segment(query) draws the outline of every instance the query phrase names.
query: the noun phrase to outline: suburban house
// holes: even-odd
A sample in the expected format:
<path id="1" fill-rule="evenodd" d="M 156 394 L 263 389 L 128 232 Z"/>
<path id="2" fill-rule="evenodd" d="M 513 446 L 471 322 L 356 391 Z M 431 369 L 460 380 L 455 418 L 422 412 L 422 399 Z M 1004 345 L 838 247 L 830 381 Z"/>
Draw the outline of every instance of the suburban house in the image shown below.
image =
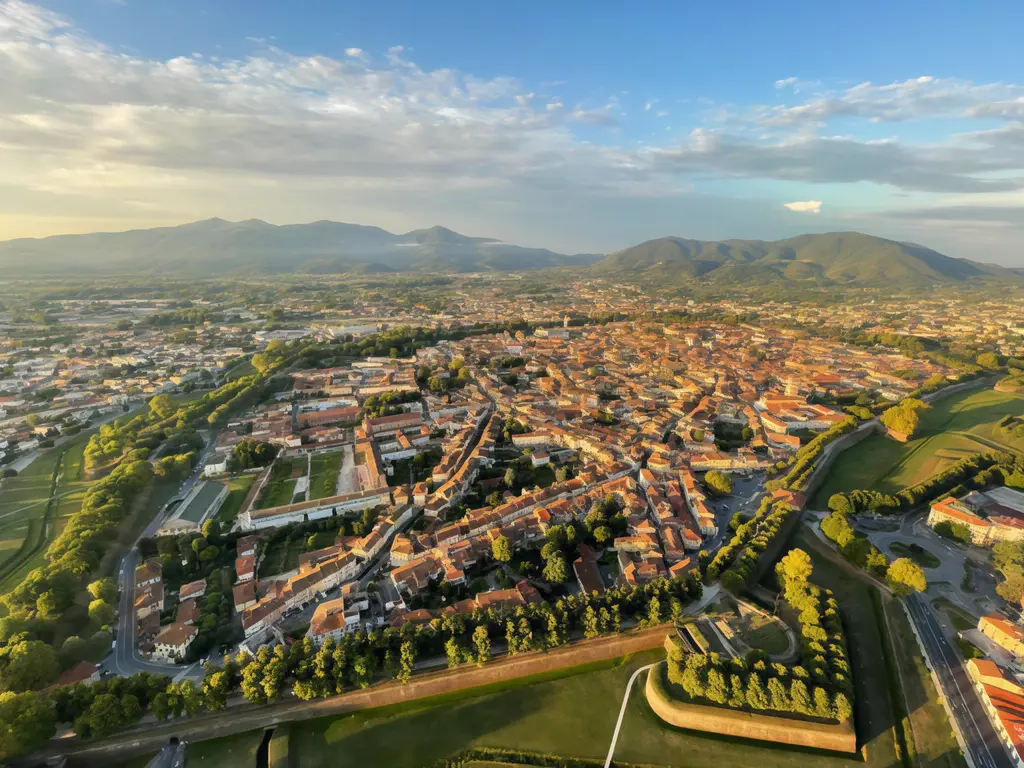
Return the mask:
<path id="1" fill-rule="evenodd" d="M 198 633 L 198 629 L 194 626 L 176 622 L 163 629 L 155 639 L 154 644 L 153 656 L 164 661 L 173 662 L 184 658 L 188 648 Z"/>
<path id="2" fill-rule="evenodd" d="M 358 603 L 348 604 L 344 597 L 319 603 L 311 619 L 307 634 L 317 645 L 321 645 L 329 637 L 336 640 L 343 635 L 358 629 L 360 624 L 360 607 Z"/>

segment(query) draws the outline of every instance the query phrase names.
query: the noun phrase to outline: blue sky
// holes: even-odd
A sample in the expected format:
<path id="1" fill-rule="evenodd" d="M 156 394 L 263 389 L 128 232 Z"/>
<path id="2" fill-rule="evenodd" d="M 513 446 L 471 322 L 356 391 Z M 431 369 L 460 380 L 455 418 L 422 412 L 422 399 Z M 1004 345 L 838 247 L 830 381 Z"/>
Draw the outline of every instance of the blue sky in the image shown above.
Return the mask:
<path id="1" fill-rule="evenodd" d="M 1018 53 L 1023 4 L 931 2 L 830 4 L 816 3 L 349 2 L 198 0 L 0 0 L 0 73 L 0 139 L 8 170 L 0 181 L 0 238 L 171 224 L 212 216 L 283 223 L 328 218 L 403 230 L 440 223 L 465 232 L 569 251 L 608 251 L 657 236 L 778 238 L 803 232 L 853 229 L 923 243 L 951 255 L 1024 265 L 1019 246 L 1024 228 L 1024 59 Z"/>

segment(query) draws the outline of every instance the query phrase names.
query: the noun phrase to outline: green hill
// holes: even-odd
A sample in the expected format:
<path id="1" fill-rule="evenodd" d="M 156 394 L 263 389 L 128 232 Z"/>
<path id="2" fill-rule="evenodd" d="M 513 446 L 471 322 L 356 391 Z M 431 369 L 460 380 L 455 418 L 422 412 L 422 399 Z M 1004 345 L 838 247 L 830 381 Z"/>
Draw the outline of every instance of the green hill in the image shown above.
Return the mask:
<path id="1" fill-rule="evenodd" d="M 825 283 L 887 284 L 926 284 L 989 279 L 1023 281 L 1019 272 L 994 265 L 950 257 L 916 244 L 899 242 L 855 232 L 802 235 L 778 241 L 741 240 L 703 241 L 671 237 L 656 239 L 611 254 L 590 268 L 596 275 L 648 277 L 663 281 L 684 282 L 694 279 L 714 283 L 793 281 L 810 280 Z"/>

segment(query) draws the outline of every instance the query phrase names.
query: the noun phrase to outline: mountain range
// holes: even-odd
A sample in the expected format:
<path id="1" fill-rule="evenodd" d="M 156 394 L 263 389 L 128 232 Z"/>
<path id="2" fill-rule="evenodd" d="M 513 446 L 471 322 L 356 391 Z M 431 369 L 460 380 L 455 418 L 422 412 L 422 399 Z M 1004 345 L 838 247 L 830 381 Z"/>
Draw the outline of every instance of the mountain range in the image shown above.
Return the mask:
<path id="1" fill-rule="evenodd" d="M 1024 282 L 1024 270 L 950 257 L 922 246 L 855 232 L 809 234 L 776 241 L 744 240 L 705 241 L 672 237 L 659 238 L 603 256 L 592 254 L 563 255 L 546 249 L 520 247 L 491 238 L 469 237 L 440 226 L 398 234 L 376 227 L 327 221 L 278 226 L 258 220 L 231 222 L 216 218 L 178 226 L 118 232 L 16 239 L 0 243 L 0 271 L 19 276 L 133 274 L 202 276 L 231 275 L 516 271 L 561 267 L 585 268 L 590 275 L 678 284 L 696 281 L 718 284 L 785 281 L 867 285 L 954 283 L 984 280 Z"/>
<path id="2" fill-rule="evenodd" d="M 206 275 L 302 273 L 307 274 L 415 272 L 466 272 L 496 270 L 522 270 L 592 264 L 599 255 L 563 255 L 544 249 L 520 247 L 489 238 L 468 237 L 439 226 L 397 235 L 377 227 L 326 221 L 278 226 L 257 219 L 235 222 L 215 218 L 178 226 L 109 233 L 55 236 L 38 239 L 26 238 L 0 242 L 0 269 L 16 269 L 19 275 L 66 275 L 71 268 L 82 274 L 161 274 Z"/>
<path id="3" fill-rule="evenodd" d="M 961 282 L 975 280 L 1024 280 L 1024 270 L 950 257 L 916 244 L 895 241 L 855 232 L 801 235 L 777 241 L 743 240 L 706 241 L 669 237 L 652 240 L 611 254 L 591 267 L 594 272 L 610 276 L 631 276 L 651 280 L 680 282 L 691 279 L 715 283 L 794 281 L 811 281 L 834 284 L 881 285 Z"/>

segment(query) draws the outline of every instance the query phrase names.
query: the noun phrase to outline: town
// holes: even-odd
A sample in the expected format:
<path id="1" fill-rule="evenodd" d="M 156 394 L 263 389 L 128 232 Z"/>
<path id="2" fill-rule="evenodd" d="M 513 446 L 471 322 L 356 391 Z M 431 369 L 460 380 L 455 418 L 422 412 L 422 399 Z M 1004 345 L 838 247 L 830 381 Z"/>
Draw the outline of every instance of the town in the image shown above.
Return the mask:
<path id="1" fill-rule="evenodd" d="M 488 275 L 478 286 L 459 276 L 460 290 L 395 308 L 373 287 L 343 309 L 319 309 L 303 298 L 256 305 L 235 299 L 56 300 L 34 318 L 9 311 L 3 326 L 0 516 L 6 645 L 53 645 L 47 673 L 23 689 L 61 698 L 143 675 L 171 681 L 144 706 L 158 723 L 188 708 L 271 703 L 283 695 L 312 700 L 348 688 L 375 690 L 381 676 L 405 683 L 447 669 L 453 672 L 547 649 L 545 656 L 614 635 L 660 645 L 666 622 L 677 629 L 662 686 L 681 685 L 694 702 L 711 695 L 689 685 L 683 666 L 700 656 L 796 662 L 804 657 L 791 620 L 763 585 L 786 547 L 862 570 L 854 581 L 907 603 L 895 652 L 926 657 L 951 708 L 928 714 L 952 722 L 958 750 L 1002 765 L 1024 753 L 1014 722 L 1023 699 L 1024 635 L 1020 614 L 1020 583 L 1024 524 L 1017 384 L 1024 323 L 1020 307 L 991 302 L 966 313 L 947 301 L 875 299 L 826 309 L 805 303 L 641 298 L 632 287 L 582 280 L 570 295 L 520 297 L 521 277 Z M 960 444 L 907 484 L 914 500 L 878 491 L 853 457 L 916 446 L 943 404 L 1005 392 L 970 449 Z M 869 705 L 862 690 L 842 682 L 840 655 L 805 711 L 835 729 L 826 734 L 771 736 L 788 744 L 849 750 L 852 710 Z M 64 721 L 79 738 L 104 738 L 138 722 L 129 714 L 101 715 L 95 705 L 69 698 Z M 348 657 L 326 690 L 291 669 L 339 649 Z M 78 601 L 57 564 L 71 551 L 85 555 L 73 572 L 87 574 L 89 600 Z M 649 680 L 647 698 L 662 719 L 675 724 L 679 703 Z M 121 512 L 103 527 L 101 495 L 116 495 Z M 795 690 L 764 709 L 790 711 L 799 697 Z M 966 724 L 968 711 L 986 712 L 987 732 Z M 269 672 L 275 658 L 287 661 L 289 671 Z"/>

